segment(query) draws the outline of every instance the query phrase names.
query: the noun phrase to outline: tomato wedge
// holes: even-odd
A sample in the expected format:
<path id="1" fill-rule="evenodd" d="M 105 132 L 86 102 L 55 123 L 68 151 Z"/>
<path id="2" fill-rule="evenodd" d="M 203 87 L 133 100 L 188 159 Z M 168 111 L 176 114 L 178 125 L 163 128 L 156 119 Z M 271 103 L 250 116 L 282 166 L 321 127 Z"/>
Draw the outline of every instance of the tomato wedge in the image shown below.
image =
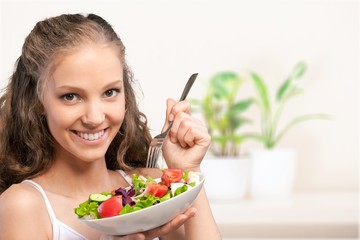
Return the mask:
<path id="1" fill-rule="evenodd" d="M 119 215 L 123 207 L 122 204 L 122 196 L 120 195 L 116 195 L 118 196 L 114 196 L 107 200 L 101 203 L 97 209 L 99 214 L 101 218 L 105 218 Z"/>
<path id="2" fill-rule="evenodd" d="M 153 183 L 148 183 L 147 188 L 147 193 L 153 196 L 161 198 L 162 197 L 167 193 L 168 189 L 168 187 L 164 185 Z"/>
<path id="3" fill-rule="evenodd" d="M 164 169 L 163 174 L 161 178 L 162 183 L 168 187 L 172 184 L 171 183 L 181 182 L 182 180 L 183 174 L 182 170 L 178 169 Z"/>

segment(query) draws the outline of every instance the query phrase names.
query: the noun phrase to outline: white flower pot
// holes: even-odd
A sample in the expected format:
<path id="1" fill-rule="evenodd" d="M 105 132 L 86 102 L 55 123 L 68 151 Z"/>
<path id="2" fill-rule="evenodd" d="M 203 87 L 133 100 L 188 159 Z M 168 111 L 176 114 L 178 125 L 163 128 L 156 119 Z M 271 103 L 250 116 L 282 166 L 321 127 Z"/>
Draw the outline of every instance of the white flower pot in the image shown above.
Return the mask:
<path id="1" fill-rule="evenodd" d="M 211 200 L 219 200 L 240 199 L 244 197 L 247 191 L 248 187 L 249 165 L 249 158 L 241 157 L 221 157 L 207 156 L 203 161 L 201 165 L 201 169 L 204 174 L 206 178 L 204 183 L 208 198 Z"/>
<path id="2" fill-rule="evenodd" d="M 295 150 L 291 149 L 275 149 L 271 150 L 258 150 L 250 152 L 251 160 L 250 194 L 253 198 L 282 198 L 290 196 L 293 190 L 295 177 L 296 163 L 297 159 Z"/>

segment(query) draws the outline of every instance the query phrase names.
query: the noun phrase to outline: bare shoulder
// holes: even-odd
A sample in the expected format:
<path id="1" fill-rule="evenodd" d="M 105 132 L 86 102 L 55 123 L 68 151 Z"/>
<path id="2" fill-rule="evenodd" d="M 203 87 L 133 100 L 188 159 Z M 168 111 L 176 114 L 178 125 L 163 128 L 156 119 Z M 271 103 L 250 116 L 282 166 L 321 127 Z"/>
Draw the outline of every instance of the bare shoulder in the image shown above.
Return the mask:
<path id="1" fill-rule="evenodd" d="M 41 201 L 42 197 L 41 194 L 35 189 L 32 187 L 26 184 L 14 184 L 4 192 L 0 195 L 0 213 L 1 213 L 9 209 L 16 208 L 14 210 L 18 209 L 23 210 L 22 208 L 32 207 L 36 207 L 38 202 L 43 202 Z"/>
<path id="2" fill-rule="evenodd" d="M 40 237 L 37 239 L 42 239 L 41 236 L 46 236 L 47 224 L 45 223 L 49 221 L 44 201 L 40 193 L 36 189 L 29 185 L 22 183 L 13 185 L 0 195 L 0 239 L 29 239 L 30 236 L 35 236 L 35 234 Z M 20 231 L 16 231 L 16 229 L 23 229 Z"/>

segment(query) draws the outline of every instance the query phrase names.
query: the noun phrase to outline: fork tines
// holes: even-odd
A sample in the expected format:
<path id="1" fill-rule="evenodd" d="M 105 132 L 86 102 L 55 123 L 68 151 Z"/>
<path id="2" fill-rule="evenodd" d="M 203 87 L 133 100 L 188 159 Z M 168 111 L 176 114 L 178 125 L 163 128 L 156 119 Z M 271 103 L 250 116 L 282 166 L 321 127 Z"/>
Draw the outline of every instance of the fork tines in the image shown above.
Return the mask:
<path id="1" fill-rule="evenodd" d="M 157 167 L 159 154 L 161 151 L 162 146 L 163 144 L 164 138 L 156 138 L 158 139 L 154 139 L 151 143 L 148 151 L 148 155 L 146 164 L 146 168 L 153 168 Z M 157 141 L 154 141 L 155 140 Z"/>

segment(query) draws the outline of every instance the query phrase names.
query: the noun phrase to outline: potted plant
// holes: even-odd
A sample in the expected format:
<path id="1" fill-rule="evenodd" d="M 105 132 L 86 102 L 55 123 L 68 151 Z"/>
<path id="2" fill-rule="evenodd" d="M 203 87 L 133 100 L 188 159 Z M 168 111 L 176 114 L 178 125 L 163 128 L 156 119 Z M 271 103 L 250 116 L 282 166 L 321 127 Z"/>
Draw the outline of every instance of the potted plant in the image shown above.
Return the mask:
<path id="1" fill-rule="evenodd" d="M 296 96 L 303 92 L 298 83 L 306 71 L 306 64 L 300 61 L 294 68 L 289 75 L 277 90 L 274 103 L 270 101 L 269 91 L 268 87 L 260 76 L 254 72 L 250 72 L 250 77 L 256 90 L 255 104 L 258 108 L 260 113 L 260 121 L 261 129 L 260 133 L 253 135 L 254 139 L 260 141 L 265 150 L 251 152 L 252 165 L 251 182 L 250 192 L 252 196 L 258 197 L 287 196 L 291 193 L 293 187 L 296 163 L 296 151 L 293 149 L 280 149 L 276 147 L 278 143 L 291 128 L 298 124 L 309 120 L 326 118 L 326 114 L 310 114 L 298 116 L 294 118 L 281 128 L 279 126 L 279 122 L 287 103 Z"/>
<path id="2" fill-rule="evenodd" d="M 208 177 L 206 181 L 207 188 L 207 192 L 210 198 L 217 199 L 242 198 L 246 192 L 248 181 L 248 168 L 249 164 L 247 158 L 241 156 L 240 145 L 250 137 L 240 131 L 243 126 L 251 122 L 244 114 L 247 109 L 252 105 L 254 99 L 250 98 L 239 100 L 239 92 L 246 79 L 233 72 L 227 71 L 223 71 L 215 74 L 207 83 L 206 93 L 202 99 L 192 99 L 193 106 L 202 114 L 209 130 L 212 140 L 209 153 L 202 165 L 202 170 Z M 229 185 L 229 189 L 226 189 L 225 185 Z M 224 184 L 225 181 L 232 184 Z"/>

